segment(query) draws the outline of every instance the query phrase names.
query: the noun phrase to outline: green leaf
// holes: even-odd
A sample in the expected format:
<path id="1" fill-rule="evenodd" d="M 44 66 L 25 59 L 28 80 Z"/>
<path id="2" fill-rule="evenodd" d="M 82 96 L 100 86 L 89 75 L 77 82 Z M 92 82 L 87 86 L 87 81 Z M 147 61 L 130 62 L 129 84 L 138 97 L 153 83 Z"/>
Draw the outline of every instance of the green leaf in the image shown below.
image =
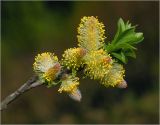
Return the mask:
<path id="1" fill-rule="evenodd" d="M 125 52 L 125 56 L 132 57 L 132 58 L 136 58 L 136 56 L 135 51 L 127 51 L 129 52 Z"/>
<path id="2" fill-rule="evenodd" d="M 119 53 L 114 53 L 113 51 L 112 55 L 116 58 L 122 62 L 126 64 L 127 62 L 127 60 L 123 52 Z"/>
<path id="3" fill-rule="evenodd" d="M 119 51 L 120 49 L 125 50 L 131 49 L 135 50 L 137 49 L 133 46 L 127 43 L 119 43 L 121 44 L 117 44 L 116 47 L 115 51 L 116 50 L 118 49 Z"/>
<path id="4" fill-rule="evenodd" d="M 126 23 L 125 23 L 121 17 L 118 21 L 117 25 L 118 27 L 116 34 L 113 40 L 106 45 L 104 47 L 107 53 L 109 53 L 118 60 L 119 60 L 124 63 L 126 63 L 128 59 L 127 58 L 129 57 L 136 58 L 135 50 L 137 50 L 135 46 L 137 44 L 144 40 L 143 33 L 141 32 L 135 32 L 136 26 L 132 26 L 131 23 L 130 24 L 128 20 Z"/>
<path id="5" fill-rule="evenodd" d="M 111 53 L 114 49 L 114 48 L 113 44 L 112 44 L 108 43 L 110 44 L 104 46 L 104 49 L 108 52 L 106 53 Z"/>

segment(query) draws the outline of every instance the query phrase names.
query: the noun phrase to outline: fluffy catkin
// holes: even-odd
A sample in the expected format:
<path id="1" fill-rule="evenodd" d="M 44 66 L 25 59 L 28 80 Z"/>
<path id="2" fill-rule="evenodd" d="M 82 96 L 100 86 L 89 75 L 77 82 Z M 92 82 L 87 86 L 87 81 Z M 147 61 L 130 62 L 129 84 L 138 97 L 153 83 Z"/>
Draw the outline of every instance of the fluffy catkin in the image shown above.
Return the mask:
<path id="1" fill-rule="evenodd" d="M 88 17 L 86 17 L 86 16 L 82 18 L 78 28 L 78 36 L 77 34 L 78 42 L 79 42 L 78 46 L 86 49 L 89 51 L 97 50 L 103 46 L 105 37 L 104 32 L 105 34 L 104 26 L 105 28 L 104 24 L 99 22 L 98 19 L 92 16 Z"/>

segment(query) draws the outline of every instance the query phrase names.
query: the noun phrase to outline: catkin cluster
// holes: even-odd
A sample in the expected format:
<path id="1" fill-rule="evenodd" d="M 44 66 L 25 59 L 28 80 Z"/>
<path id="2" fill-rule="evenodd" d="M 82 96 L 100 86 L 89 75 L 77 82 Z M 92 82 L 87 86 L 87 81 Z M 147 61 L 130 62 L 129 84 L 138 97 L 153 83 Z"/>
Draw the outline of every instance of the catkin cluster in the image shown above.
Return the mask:
<path id="1" fill-rule="evenodd" d="M 81 94 L 79 89 L 78 88 L 79 84 L 79 79 L 76 75 L 76 74 L 80 69 L 84 69 L 84 74 L 92 79 L 99 80 L 101 84 L 102 84 L 107 87 L 110 86 L 114 87 L 115 86 L 121 87 L 123 88 L 126 83 L 123 78 L 125 70 L 121 64 L 119 64 L 114 60 L 112 58 L 104 49 L 104 39 L 106 38 L 104 34 L 105 34 L 104 24 L 98 21 L 98 19 L 92 16 L 88 17 L 84 17 L 82 18 L 78 28 L 78 36 L 77 34 L 78 42 L 78 47 L 76 48 L 72 48 L 65 50 L 61 60 L 59 62 L 57 56 L 54 55 L 54 53 L 48 53 L 50 52 L 40 54 L 35 58 L 35 62 L 33 65 L 34 70 L 39 77 L 41 81 L 45 82 L 47 85 L 51 86 L 56 84 L 55 81 L 58 76 L 63 69 L 67 69 L 71 71 L 71 73 L 69 74 L 64 74 L 59 81 L 59 83 L 61 83 L 60 87 L 58 91 L 61 93 L 62 92 L 67 92 L 70 96 L 72 98 L 76 100 L 80 101 L 81 97 Z"/>
<path id="2" fill-rule="evenodd" d="M 124 79 L 123 80 L 124 74 L 124 70 L 123 66 L 115 62 L 109 54 L 103 49 L 105 36 L 104 24 L 99 22 L 97 18 L 96 18 L 92 16 L 90 17 L 84 17 L 82 18 L 78 28 L 78 36 L 77 34 L 78 40 L 78 48 L 73 48 L 66 50 L 63 56 L 63 64 L 70 69 L 76 69 L 78 72 L 79 67 L 83 67 L 85 75 L 91 78 L 92 79 L 99 80 L 100 82 L 101 83 L 107 87 L 110 86 L 116 86 L 119 84 L 123 83 Z M 82 50 L 81 52 L 77 50 Z"/>

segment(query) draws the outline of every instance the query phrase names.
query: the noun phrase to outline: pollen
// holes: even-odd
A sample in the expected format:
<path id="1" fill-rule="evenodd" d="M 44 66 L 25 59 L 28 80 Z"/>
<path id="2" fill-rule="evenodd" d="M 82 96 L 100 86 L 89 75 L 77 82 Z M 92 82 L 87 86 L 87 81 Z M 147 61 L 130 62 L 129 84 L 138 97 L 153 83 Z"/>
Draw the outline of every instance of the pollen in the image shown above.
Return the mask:
<path id="1" fill-rule="evenodd" d="M 92 51 L 85 56 L 84 58 L 86 66 L 85 65 L 85 70 L 84 70 L 86 75 L 90 77 L 91 79 L 95 79 L 100 80 L 104 78 L 107 73 L 108 75 L 108 73 L 110 70 L 112 66 L 112 61 L 111 57 L 107 54 L 101 49 L 100 50 L 94 51 Z"/>
<path id="2" fill-rule="evenodd" d="M 36 74 L 44 81 L 50 82 L 54 80 L 58 74 L 61 68 L 60 63 L 59 65 L 57 56 L 54 55 L 54 53 L 46 52 L 45 53 L 39 54 L 36 56 L 35 61 L 33 65 L 33 68 Z"/>
<path id="3" fill-rule="evenodd" d="M 53 81 L 56 77 L 56 75 L 60 70 L 60 64 L 58 63 L 56 64 L 51 68 L 47 69 L 49 70 L 43 74 L 43 78 L 47 80 L 49 82 Z"/>
<path id="4" fill-rule="evenodd" d="M 123 79 L 125 71 L 122 65 L 117 63 L 113 63 L 113 65 L 111 69 L 108 74 L 105 75 L 104 79 L 102 79 L 102 84 L 106 86 L 106 87 L 110 86 L 114 87 L 118 85 L 119 84 L 123 83 L 124 79 Z"/>
<path id="5" fill-rule="evenodd" d="M 87 18 L 86 16 L 82 18 L 78 28 L 78 34 L 77 36 L 79 44 L 78 43 L 79 47 L 81 47 L 87 49 L 88 51 L 97 50 L 102 47 L 104 43 L 104 39 L 106 38 L 104 34 L 105 34 L 104 24 L 98 21 L 98 19 L 92 16 L 88 17 Z"/>
<path id="6" fill-rule="evenodd" d="M 68 77 L 62 81 L 62 83 L 58 91 L 61 93 L 64 92 L 72 93 L 76 90 L 78 85 L 79 85 L 79 80 L 78 82 L 79 78 L 78 77 L 74 77 L 74 78 L 71 76 Z"/>
<path id="7" fill-rule="evenodd" d="M 62 63 L 62 65 L 66 66 L 68 69 L 73 69 L 78 70 L 83 64 L 82 57 L 83 59 L 83 57 L 86 53 L 85 49 L 81 48 L 69 48 L 71 49 L 67 49 L 62 56 L 63 56 Z"/>

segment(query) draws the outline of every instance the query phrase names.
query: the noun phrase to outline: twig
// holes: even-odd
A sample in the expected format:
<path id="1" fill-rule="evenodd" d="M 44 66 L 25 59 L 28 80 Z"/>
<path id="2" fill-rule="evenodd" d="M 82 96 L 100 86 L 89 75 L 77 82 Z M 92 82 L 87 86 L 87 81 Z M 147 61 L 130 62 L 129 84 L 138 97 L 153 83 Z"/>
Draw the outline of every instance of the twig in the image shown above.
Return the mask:
<path id="1" fill-rule="evenodd" d="M 13 101 L 18 97 L 24 93 L 25 92 L 31 89 L 39 86 L 43 84 L 44 83 L 40 82 L 37 76 L 34 76 L 32 77 L 18 89 L 14 92 L 5 98 L 1 103 L 1 109 L 0 109 L 1 111 L 7 108 L 7 105 L 11 103 Z M 56 79 L 57 80 L 61 79 L 61 76 L 62 78 L 64 74 L 69 74 L 71 71 L 67 69 L 62 69 L 60 73 Z"/>
<path id="2" fill-rule="evenodd" d="M 42 84 L 39 80 L 38 82 L 38 77 L 36 76 L 34 76 L 32 77 L 18 89 L 14 92 L 5 98 L 1 103 L 1 109 L 0 110 L 3 110 L 7 108 L 7 105 L 17 98 L 17 97 L 21 95 L 28 90 L 29 90 L 38 86 L 42 85 L 43 83 Z"/>

